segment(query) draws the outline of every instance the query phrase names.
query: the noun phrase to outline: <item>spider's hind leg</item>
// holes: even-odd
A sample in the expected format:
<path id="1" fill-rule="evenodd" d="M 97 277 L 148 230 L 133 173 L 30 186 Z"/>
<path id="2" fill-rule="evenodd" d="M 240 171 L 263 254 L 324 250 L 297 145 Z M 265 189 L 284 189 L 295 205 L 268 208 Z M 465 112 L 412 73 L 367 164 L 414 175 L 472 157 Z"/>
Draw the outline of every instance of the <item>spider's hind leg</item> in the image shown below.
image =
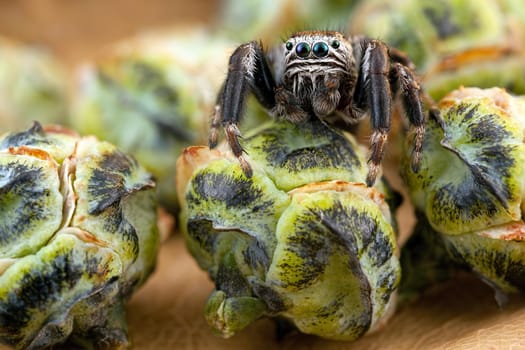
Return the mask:
<path id="1" fill-rule="evenodd" d="M 421 159 L 425 128 L 425 118 L 422 103 L 422 92 L 420 87 L 412 70 L 406 65 L 399 63 L 393 63 L 390 73 L 390 77 L 394 87 L 396 85 L 400 89 L 403 106 L 409 122 L 414 133 L 414 144 L 412 152 L 412 156 L 411 167 L 414 172 L 418 172 Z"/>

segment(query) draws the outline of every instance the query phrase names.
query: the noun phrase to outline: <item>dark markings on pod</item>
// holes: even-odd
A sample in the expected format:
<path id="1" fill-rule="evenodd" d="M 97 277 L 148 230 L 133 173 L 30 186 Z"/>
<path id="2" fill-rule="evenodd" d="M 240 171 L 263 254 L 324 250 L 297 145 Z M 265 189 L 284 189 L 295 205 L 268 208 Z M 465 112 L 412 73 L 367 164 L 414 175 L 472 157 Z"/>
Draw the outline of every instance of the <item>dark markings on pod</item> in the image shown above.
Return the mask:
<path id="1" fill-rule="evenodd" d="M 321 169 L 334 168 L 357 169 L 362 165 L 351 144 L 345 137 L 320 122 L 315 121 L 311 121 L 303 124 L 291 126 L 296 134 L 301 134 L 312 135 L 312 140 L 311 145 L 307 144 L 301 145 L 296 148 L 283 144 L 282 140 L 288 137 L 286 129 L 269 130 L 256 137 L 263 137 L 264 139 L 260 152 L 266 155 L 266 161 L 275 167 L 280 168 L 285 168 L 290 171 L 298 173 L 306 169 L 317 168 Z"/>
<path id="2" fill-rule="evenodd" d="M 251 290 L 249 285 L 238 266 L 233 253 L 229 253 L 224 256 L 219 265 L 216 277 L 215 279 L 216 289 L 224 292 L 229 298 L 246 296 L 251 294 Z"/>
<path id="3" fill-rule="evenodd" d="M 215 230 L 211 221 L 203 219 L 190 219 L 187 223 L 187 228 L 189 236 L 198 243 L 200 248 L 212 255 L 214 251 L 214 244 L 218 236 L 215 234 Z"/>
<path id="4" fill-rule="evenodd" d="M 433 206 L 434 214 L 435 218 L 459 217 L 464 221 L 469 221 L 477 217 L 492 216 L 498 212 L 498 207 L 494 201 L 489 199 L 486 193 L 480 191 L 481 184 L 478 183 L 471 178 L 466 179 L 456 186 L 452 184 L 448 184 L 443 186 L 436 191 Z"/>
<path id="5" fill-rule="evenodd" d="M 45 138 L 46 136 L 41 124 L 35 121 L 30 129 L 17 133 L 12 133 L 5 137 L 0 145 L 0 149 L 6 149 L 10 147 L 28 146 L 36 144 L 47 144 L 51 142 Z"/>
<path id="6" fill-rule="evenodd" d="M 276 314 L 286 309 L 284 302 L 279 294 L 274 290 L 268 286 L 254 279 L 250 281 L 253 292 L 254 295 L 265 302 L 267 308 L 270 313 Z"/>
<path id="7" fill-rule="evenodd" d="M 463 217 L 468 218 L 486 214 L 490 215 L 497 210 L 494 200 L 487 200 L 486 193 L 479 193 L 480 189 L 484 189 L 493 196 L 506 209 L 512 192 L 508 185 L 507 180 L 511 172 L 511 168 L 515 166 L 515 161 L 510 155 L 514 150 L 515 146 L 503 144 L 504 140 L 511 139 L 512 135 L 498 122 L 499 116 L 492 114 L 479 115 L 479 105 L 473 105 L 465 103 L 461 103 L 446 112 L 448 116 L 461 116 L 460 128 L 468 137 L 468 144 L 481 144 L 473 156 L 467 156 L 468 152 L 463 152 L 462 146 L 456 146 L 453 140 L 457 136 L 448 134 L 448 130 L 445 130 L 445 137 L 442 142 L 442 146 L 458 156 L 463 161 L 470 171 L 470 175 L 459 185 L 448 184 L 438 191 L 436 195 L 436 200 L 441 211 L 454 215 L 455 210 L 461 211 Z M 451 201 L 451 205 L 444 204 L 447 201 Z"/>
<path id="8" fill-rule="evenodd" d="M 345 253 L 350 259 L 349 264 L 355 276 L 363 282 L 363 289 L 369 291 L 370 287 L 357 259 L 359 253 L 355 236 L 363 234 L 363 251 L 367 251 L 373 265 L 377 267 L 381 266 L 393 255 L 393 248 L 389 241 L 384 237 L 385 233 L 378 230 L 377 223 L 367 215 L 354 209 L 348 209 L 343 207 L 340 202 L 336 202 L 331 208 L 323 210 L 322 213 L 311 210 L 316 218 L 306 217 L 300 220 L 297 225 L 298 229 L 296 234 L 290 238 L 290 249 L 306 261 L 300 274 L 305 277 L 292 284 L 296 288 L 304 288 L 313 282 L 324 271 L 329 258 L 336 249 L 344 249 Z M 327 234 L 312 234 L 312 232 L 319 232 L 319 225 L 322 225 L 323 229 Z M 285 268 L 286 263 L 279 265 Z"/>
<path id="9" fill-rule="evenodd" d="M 45 310 L 52 303 L 56 302 L 64 291 L 72 289 L 79 280 L 84 272 L 89 266 L 83 266 L 74 261 L 70 254 L 58 255 L 48 266 L 44 271 L 33 269 L 23 276 L 19 283 L 19 287 L 10 292 L 6 300 L 0 301 L 0 329 L 7 334 L 19 334 L 31 321 L 33 310 Z M 18 338 L 13 341 L 18 342 L 23 339 Z M 90 266 L 96 268 L 96 264 Z M 22 337 L 21 334 L 16 337 Z"/>
<path id="10" fill-rule="evenodd" d="M 343 307 L 344 305 L 344 300 L 345 296 L 343 294 L 335 298 L 319 309 L 315 312 L 319 319 L 326 319 L 328 318 Z"/>
<path id="11" fill-rule="evenodd" d="M 341 314 L 341 330 L 343 330 L 348 337 L 352 333 L 351 339 L 356 339 L 364 335 L 370 327 L 372 317 L 371 314 L 371 309 L 366 308 L 366 311 L 358 315 L 354 315 L 354 317 L 345 317 L 345 315 Z M 320 323 L 325 319 L 329 319 L 340 311 L 344 305 L 345 294 L 341 294 L 341 295 L 328 303 L 328 304 L 317 311 L 319 322 Z"/>
<path id="12" fill-rule="evenodd" d="M 129 176 L 132 169 L 136 167 L 136 162 L 129 157 L 117 151 L 112 153 L 104 155 L 102 159 L 97 166 L 93 167 L 93 172 L 88 184 L 88 193 L 90 197 L 88 213 L 92 215 L 98 215 L 109 207 L 119 203 L 122 198 L 129 193 L 130 189 L 126 188 L 125 176 Z"/>
<path id="13" fill-rule="evenodd" d="M 513 261 L 509 261 L 506 270 L 506 280 L 514 286 L 523 292 L 525 292 L 525 267 L 523 264 Z"/>
<path id="14" fill-rule="evenodd" d="M 91 215 L 104 215 L 104 229 L 110 232 L 121 235 L 132 247 L 135 257 L 138 257 L 139 242 L 137 234 L 135 229 L 127 219 L 123 212 L 122 202 L 126 197 L 135 192 L 151 187 L 152 183 L 150 178 L 142 181 L 137 181 L 132 184 L 126 182 L 127 178 L 132 176 L 138 165 L 135 159 L 119 151 L 115 151 L 104 155 L 99 163 L 92 171 L 92 175 L 89 180 L 87 188 L 89 199 L 89 204 L 88 213 Z"/>
<path id="15" fill-rule="evenodd" d="M 505 130 L 503 126 L 495 122 L 494 123 L 494 119 L 499 118 L 495 115 L 490 114 L 488 115 L 484 115 L 479 118 L 477 122 L 470 125 L 468 131 L 472 142 L 478 142 L 484 144 L 490 141 L 495 143 L 499 143 L 505 140 L 506 138 L 512 136 L 509 132 Z"/>
<path id="16" fill-rule="evenodd" d="M 127 242 L 131 247 L 133 255 L 133 262 L 137 259 L 139 252 L 139 239 L 135 228 L 126 218 L 123 213 L 122 207 L 118 203 L 113 206 L 106 209 L 102 215 L 104 216 L 104 230 L 111 233 L 120 235 L 122 238 L 122 243 Z"/>
<path id="17" fill-rule="evenodd" d="M 366 213 L 354 208 L 348 208 L 339 201 L 335 201 L 329 208 L 319 209 L 312 207 L 306 208 L 311 215 L 306 214 L 298 217 L 295 227 L 296 233 L 287 239 L 288 250 L 301 258 L 305 262 L 297 266 L 292 266 L 285 261 L 279 264 L 279 268 L 294 275 L 293 279 L 287 282 L 285 286 L 300 289 L 308 288 L 324 271 L 332 256 L 344 256 L 347 261 L 347 267 L 359 287 L 360 303 L 365 311 L 345 320 L 346 324 L 341 326 L 357 337 L 365 333 L 370 327 L 372 320 L 372 287 L 368 279 L 367 271 L 364 271 L 360 260 L 361 254 L 366 254 L 371 267 L 382 269 L 384 265 L 393 256 L 395 248 L 389 240 L 385 238 L 386 233 L 379 229 L 377 221 Z M 392 270 L 388 269 L 383 273 L 378 275 L 374 288 L 379 289 L 385 304 L 390 298 L 397 285 L 397 276 Z M 325 320 L 337 315 L 341 308 L 336 298 L 316 313 L 321 314 L 326 314 Z M 363 234 L 360 244 L 356 238 Z M 324 317 L 320 317 L 320 323 Z"/>
<path id="18" fill-rule="evenodd" d="M 397 288 L 397 277 L 395 273 L 392 273 L 392 270 L 386 270 L 381 273 L 378 279 L 378 283 L 377 287 L 381 292 L 381 297 L 385 305 L 386 305 L 395 289 Z"/>
<path id="19" fill-rule="evenodd" d="M 293 267 L 285 261 L 278 264 L 282 270 L 301 277 L 302 278 L 295 278 L 293 282 L 289 281 L 285 284 L 297 288 L 305 288 L 314 283 L 317 277 L 323 273 L 331 253 L 329 238 L 321 235 L 311 235 L 309 229 L 316 224 L 301 223 L 301 227 L 297 230 L 293 237 L 289 237 L 289 245 L 288 250 L 298 255 L 304 260 L 304 264 L 300 266 L 294 265 Z M 313 228 L 318 230 L 318 226 Z"/>
<path id="20" fill-rule="evenodd" d="M 14 163 L 0 164 L 0 201 L 3 205 L 3 209 L 0 215 L 0 243 L 4 245 L 16 240 L 36 221 L 44 220 L 49 217 L 51 213 L 46 208 L 46 200 L 50 193 L 50 190 L 41 186 L 44 182 L 42 179 L 44 176 L 41 168 L 31 168 L 23 164 L 12 162 Z M 6 199 L 4 204 L 2 199 Z"/>
<path id="21" fill-rule="evenodd" d="M 270 260 L 261 244 L 258 240 L 253 240 L 243 252 L 244 262 L 254 270 L 262 270 L 267 271 L 270 264 Z"/>
<path id="22" fill-rule="evenodd" d="M 522 249 L 523 242 L 517 241 L 494 240 L 493 238 L 480 236 L 473 234 L 467 234 L 464 236 L 443 236 L 449 254 L 454 262 L 465 269 L 472 270 L 480 276 L 483 280 L 494 288 L 500 288 L 499 283 L 493 280 L 494 276 L 506 282 L 522 291 L 525 291 L 525 266 L 522 259 L 515 259 L 519 256 Z"/>
<path id="23" fill-rule="evenodd" d="M 119 204 L 121 200 L 132 193 L 151 187 L 152 183 L 150 178 L 140 182 L 136 182 L 130 187 L 126 180 L 138 166 L 137 161 L 133 158 L 119 151 L 115 151 L 104 155 L 98 165 L 93 167 L 92 174 L 88 184 L 89 204 L 88 211 L 90 215 L 98 215 L 110 207 Z"/>
<path id="24" fill-rule="evenodd" d="M 64 246 L 58 245 L 54 251 L 56 255 L 49 255 L 50 251 L 30 263 L 24 273 L 17 275 L 16 286 L 0 302 L 0 332 L 3 341 L 20 348 L 39 349 L 64 340 L 70 335 L 71 330 L 69 326 L 73 321 L 68 314 L 72 306 L 82 301 L 88 301 L 92 298 L 92 303 L 87 303 L 86 306 L 93 305 L 93 314 L 83 315 L 88 319 L 94 321 L 94 325 L 102 325 L 103 321 L 97 319 L 97 313 L 101 310 L 100 306 L 106 296 L 105 291 L 107 286 L 117 287 L 116 282 L 118 278 L 117 272 L 112 265 L 113 258 L 102 253 L 99 255 L 90 248 L 82 246 L 80 242 L 70 242 Z M 83 323 L 80 328 L 87 325 Z M 97 294 L 92 293 L 97 290 Z M 103 290 L 99 289 L 104 286 Z"/>
<path id="25" fill-rule="evenodd" d="M 386 237 L 385 232 L 379 230 L 375 222 L 366 216 L 362 215 L 370 221 L 365 223 L 366 226 L 360 226 L 362 227 L 374 227 L 373 234 L 373 239 L 370 245 L 367 250 L 368 254 L 373 266 L 378 267 L 382 266 L 390 259 L 393 254 L 393 248 L 390 241 Z"/>
<path id="26" fill-rule="evenodd" d="M 237 208 L 245 208 L 257 203 L 257 208 L 261 210 L 268 206 L 272 205 L 273 201 L 261 201 L 262 193 L 261 189 L 257 188 L 250 179 L 241 176 L 236 177 L 223 173 L 217 173 L 206 171 L 197 173 L 192 182 L 192 186 L 195 196 L 190 191 L 188 194 L 188 201 L 192 203 L 198 204 L 200 200 L 209 201 L 217 201 L 223 203 L 228 209 Z"/>
<path id="27" fill-rule="evenodd" d="M 385 232 L 380 231 L 376 221 L 369 216 L 359 212 L 355 209 L 351 209 L 348 215 L 353 222 L 352 231 L 362 236 L 362 240 L 363 250 L 367 251 L 367 253 L 374 267 L 379 267 L 385 264 L 391 257 L 393 253 L 393 248 L 390 242 L 386 237 Z"/>

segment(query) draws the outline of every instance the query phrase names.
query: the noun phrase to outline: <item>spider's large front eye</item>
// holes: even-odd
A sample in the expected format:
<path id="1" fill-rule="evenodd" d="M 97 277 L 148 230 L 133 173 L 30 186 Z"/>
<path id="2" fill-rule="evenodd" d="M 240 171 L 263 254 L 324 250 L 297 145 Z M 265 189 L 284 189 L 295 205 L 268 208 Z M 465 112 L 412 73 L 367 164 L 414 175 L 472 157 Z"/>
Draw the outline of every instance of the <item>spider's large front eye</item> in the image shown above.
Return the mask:
<path id="1" fill-rule="evenodd" d="M 297 55 L 302 58 L 306 58 L 310 53 L 311 49 L 309 44 L 304 42 L 298 43 L 295 50 Z"/>
<path id="2" fill-rule="evenodd" d="M 315 56 L 320 57 L 324 57 L 328 55 L 329 49 L 328 44 L 327 44 L 324 42 L 318 42 L 316 43 L 315 43 L 312 50 Z"/>

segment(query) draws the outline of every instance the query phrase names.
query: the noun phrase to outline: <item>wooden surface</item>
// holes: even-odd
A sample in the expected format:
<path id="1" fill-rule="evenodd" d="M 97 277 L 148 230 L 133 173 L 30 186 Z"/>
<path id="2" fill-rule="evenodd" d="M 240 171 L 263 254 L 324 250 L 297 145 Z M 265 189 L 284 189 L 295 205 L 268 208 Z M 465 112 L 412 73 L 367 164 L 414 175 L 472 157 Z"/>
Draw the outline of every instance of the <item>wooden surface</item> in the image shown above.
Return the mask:
<path id="1" fill-rule="evenodd" d="M 275 342 L 273 323 L 267 319 L 258 321 L 229 340 L 220 339 L 211 333 L 203 318 L 204 303 L 213 287 L 204 272 L 200 271 L 193 260 L 188 254 L 180 237 L 175 235 L 162 246 L 156 272 L 141 290 L 133 296 L 128 308 L 129 330 L 134 349 L 180 349 L 184 350 L 217 349 L 452 349 L 525 349 L 525 301 L 523 297 L 514 297 L 504 310 L 499 310 L 488 287 L 471 277 L 452 281 L 436 288 L 415 303 L 400 310 L 384 330 L 353 343 L 334 342 L 303 335 L 292 336 L 280 343 Z M 211 14 L 218 9 L 217 1 L 208 0 L 193 0 L 186 6 L 182 0 L 37 0 L 0 0 L 0 34 L 24 41 L 50 46 L 67 65 L 90 58 L 103 46 L 154 26 L 174 25 L 210 22 Z M 403 230 L 407 231 L 411 224 L 410 208 L 405 206 L 401 215 Z"/>

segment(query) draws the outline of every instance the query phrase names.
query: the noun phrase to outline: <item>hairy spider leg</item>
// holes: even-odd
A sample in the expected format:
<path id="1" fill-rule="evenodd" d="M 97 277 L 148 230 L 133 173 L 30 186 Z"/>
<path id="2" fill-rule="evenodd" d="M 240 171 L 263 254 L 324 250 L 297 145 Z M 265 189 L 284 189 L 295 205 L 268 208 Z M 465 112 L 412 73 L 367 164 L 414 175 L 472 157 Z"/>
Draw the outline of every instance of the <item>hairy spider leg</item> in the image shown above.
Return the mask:
<path id="1" fill-rule="evenodd" d="M 392 65 L 391 76 L 392 84 L 401 90 L 402 103 L 409 122 L 414 131 L 414 146 L 412 150 L 411 167 L 414 172 L 418 172 L 422 154 L 423 141 L 425 132 L 425 119 L 423 109 L 421 102 L 421 90 L 420 86 L 416 80 L 414 73 L 407 67 L 400 63 L 395 63 Z"/>
<path id="2" fill-rule="evenodd" d="M 418 171 L 421 158 L 425 126 L 425 118 L 421 101 L 422 90 L 412 69 L 414 66 L 406 54 L 396 49 L 390 48 L 381 41 L 364 38 L 360 41 L 360 48 L 355 52 L 362 53 L 359 77 L 355 91 L 354 102 L 357 106 L 370 111 L 371 122 L 373 131 L 370 140 L 369 170 L 366 181 L 368 186 L 373 185 L 379 172 L 381 161 L 384 156 L 386 144 L 391 125 L 391 103 L 400 90 L 403 106 L 408 120 L 414 131 L 414 147 L 412 151 L 412 159 L 411 166 L 414 172 Z"/>
<path id="3" fill-rule="evenodd" d="M 247 96 L 252 92 L 264 108 L 270 110 L 275 107 L 275 81 L 265 57 L 262 46 L 259 42 L 253 41 L 241 45 L 234 51 L 230 58 L 227 76 L 219 94 L 217 103 L 211 123 L 209 141 L 210 148 L 214 148 L 217 144 L 219 123 L 221 123 L 225 131 L 227 141 L 234 155 L 239 161 L 246 176 L 251 178 L 252 174 L 251 167 L 243 155 L 244 150 L 241 145 L 239 140 L 241 136 L 238 126 L 245 109 Z"/>
<path id="4" fill-rule="evenodd" d="M 368 186 L 373 186 L 376 180 L 385 151 L 385 147 L 390 129 L 391 125 L 391 108 L 392 96 L 389 79 L 390 65 L 390 59 L 388 55 L 388 49 L 385 44 L 377 40 L 372 40 L 363 38 L 361 42 L 362 50 L 356 50 L 362 53 L 359 76 L 355 90 L 354 103 L 360 108 L 370 111 L 371 125 L 373 130 L 370 140 L 370 154 L 368 162 L 369 169 L 366 181 Z"/>
<path id="5" fill-rule="evenodd" d="M 388 54 L 390 58 L 393 62 L 399 63 L 408 68 L 411 70 L 415 70 L 416 68 L 414 64 L 407 54 L 404 52 L 396 48 L 392 47 L 388 47 Z"/>
<path id="6" fill-rule="evenodd" d="M 422 100 L 427 104 L 430 110 L 435 110 L 436 104 L 432 98 L 424 92 L 420 85 L 414 72 L 415 66 L 406 53 L 395 48 L 389 47 L 389 56 L 394 63 L 391 72 L 391 81 L 395 84 L 395 88 L 401 90 L 401 95 L 404 109 L 410 124 L 414 131 L 414 146 L 412 150 L 412 156 L 411 167 L 414 172 L 418 172 L 422 154 L 422 149 L 425 130 L 425 120 Z"/>

